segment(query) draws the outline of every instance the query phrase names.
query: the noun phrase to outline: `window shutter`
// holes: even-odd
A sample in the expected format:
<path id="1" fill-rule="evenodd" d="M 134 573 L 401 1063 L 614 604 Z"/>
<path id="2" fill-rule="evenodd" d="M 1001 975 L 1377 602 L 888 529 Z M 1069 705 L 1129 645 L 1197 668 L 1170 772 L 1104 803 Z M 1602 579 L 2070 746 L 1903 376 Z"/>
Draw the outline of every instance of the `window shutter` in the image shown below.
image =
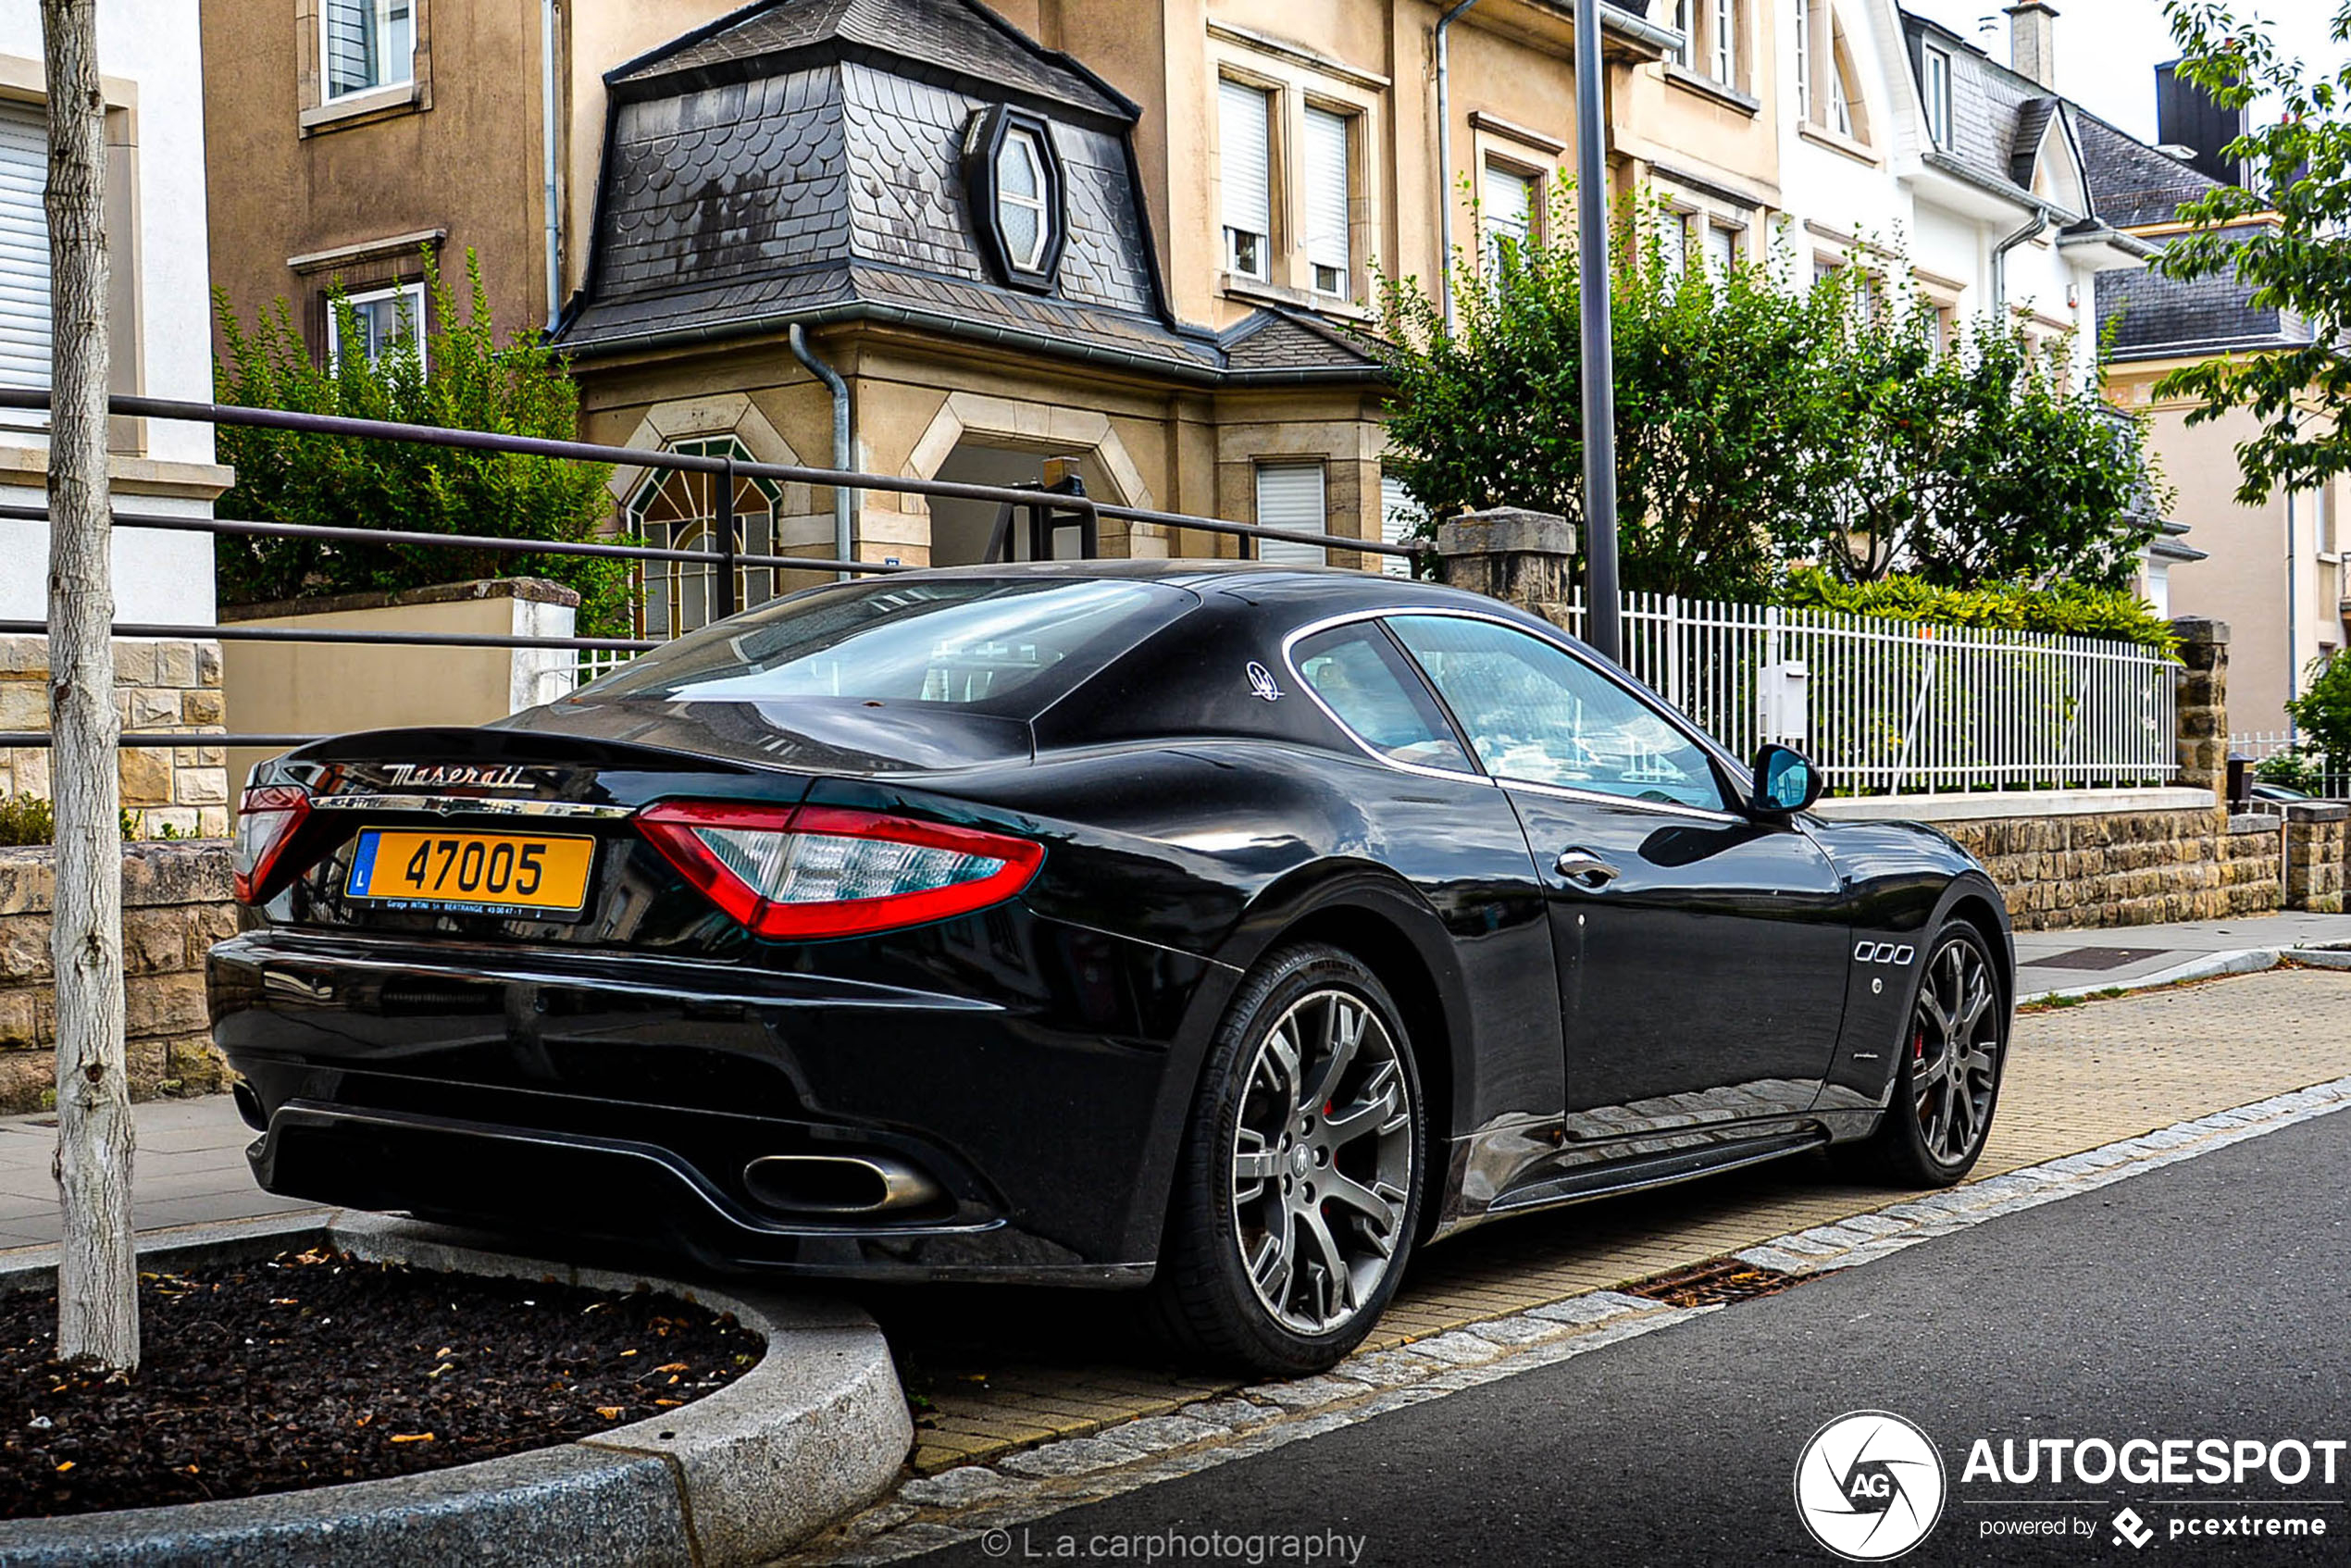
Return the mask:
<path id="1" fill-rule="evenodd" d="M 1709 226 L 1706 241 L 1707 261 L 1710 268 L 1717 278 L 1726 274 L 1738 259 L 1738 235 L 1736 230 L 1725 227 Z"/>
<path id="2" fill-rule="evenodd" d="M 1482 195 L 1483 217 L 1488 235 L 1524 242 L 1530 232 L 1534 183 L 1533 178 L 1507 169 L 1488 166 L 1485 172 Z"/>
<path id="3" fill-rule="evenodd" d="M 1305 114 L 1305 149 L 1307 244 L 1309 265 L 1336 268 L 1345 280 L 1350 270 L 1350 119 L 1344 116 L 1310 106 Z"/>
<path id="4" fill-rule="evenodd" d="M 0 385 L 46 388 L 51 379 L 51 302 L 50 262 L 44 195 L 46 175 L 46 126 L 43 112 L 0 104 Z M 39 424 L 43 417 L 27 413 L 22 421 Z"/>
<path id="5" fill-rule="evenodd" d="M 1325 472 L 1321 461 L 1264 463 L 1256 469 L 1256 520 L 1260 525 L 1318 533 L 1329 531 L 1325 501 Z M 1258 539 L 1254 541 L 1260 561 L 1290 566 L 1322 566 L 1327 561 L 1325 547 L 1278 540 Z"/>
<path id="6" fill-rule="evenodd" d="M 1420 524 L 1424 514 L 1399 479 L 1383 476 L 1380 481 L 1382 541 L 1398 545 Z M 1403 556 L 1383 556 L 1380 567 L 1385 576 L 1411 577 L 1411 563 Z"/>
<path id="7" fill-rule="evenodd" d="M 1230 81 L 1219 81 L 1219 134 L 1222 195 L 1223 226 L 1247 233 L 1270 234 L 1270 94 L 1263 90 Z"/>

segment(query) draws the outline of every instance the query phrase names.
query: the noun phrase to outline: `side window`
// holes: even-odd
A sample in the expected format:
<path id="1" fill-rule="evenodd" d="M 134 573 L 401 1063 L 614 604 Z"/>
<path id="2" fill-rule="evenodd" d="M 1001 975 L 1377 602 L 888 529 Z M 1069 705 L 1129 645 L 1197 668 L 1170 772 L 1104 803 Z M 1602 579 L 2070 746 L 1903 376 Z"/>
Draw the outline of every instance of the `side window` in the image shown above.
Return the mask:
<path id="1" fill-rule="evenodd" d="M 1470 773 L 1474 768 L 1424 686 L 1375 625 L 1365 622 L 1344 626 L 1301 640 L 1291 651 L 1298 675 L 1350 731 L 1375 751 L 1399 763 Z"/>
<path id="2" fill-rule="evenodd" d="M 1500 778 L 1579 789 L 1657 803 L 1722 810 L 1725 803 L 1706 753 L 1631 692 L 1554 644 L 1497 623 L 1459 617 L 1406 616 L 1388 622 L 1441 693 L 1487 771 Z"/>

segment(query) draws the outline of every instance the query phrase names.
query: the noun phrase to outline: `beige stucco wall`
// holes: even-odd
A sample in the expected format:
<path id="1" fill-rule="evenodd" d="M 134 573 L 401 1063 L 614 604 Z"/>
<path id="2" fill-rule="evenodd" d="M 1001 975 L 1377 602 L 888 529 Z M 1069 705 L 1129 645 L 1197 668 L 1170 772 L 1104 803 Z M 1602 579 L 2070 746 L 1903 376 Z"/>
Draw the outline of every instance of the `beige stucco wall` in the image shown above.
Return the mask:
<path id="1" fill-rule="evenodd" d="M 576 655 L 557 651 L 229 641 L 221 647 L 227 704 L 240 733 L 333 733 L 399 727 L 479 725 L 565 693 Z M 369 631 L 572 636 L 576 596 L 553 585 L 491 582 L 424 591 L 403 598 L 448 595 L 435 600 L 263 616 L 228 623 L 240 627 Z M 275 753 L 269 749 L 234 748 L 228 753 L 229 777 L 240 786 L 253 765 Z"/>
<path id="2" fill-rule="evenodd" d="M 2317 550 L 2314 497 L 2304 493 L 2295 499 L 2295 596 L 2299 607 L 2288 654 L 2287 502 L 2282 493 L 2252 507 L 2234 499 L 2242 470 L 2234 449 L 2257 432 L 2255 416 L 2241 410 L 2193 427 L 2186 422 L 2194 400 L 2150 401 L 2147 392 L 2170 363 L 2120 366 L 2108 377 L 2111 396 L 2151 416 L 2151 444 L 2165 479 L 2178 492 L 2169 516 L 2191 526 L 2184 542 L 2207 553 L 2205 560 L 2175 564 L 2170 570 L 2171 613 L 2220 619 L 2231 625 L 2229 710 L 2231 730 L 2238 735 L 2283 732 L 2289 678 L 2322 653 L 2347 644 L 2340 554 Z M 2338 478 L 2326 503 L 2333 508 L 2335 541 L 2342 543 L 2351 487 Z"/>

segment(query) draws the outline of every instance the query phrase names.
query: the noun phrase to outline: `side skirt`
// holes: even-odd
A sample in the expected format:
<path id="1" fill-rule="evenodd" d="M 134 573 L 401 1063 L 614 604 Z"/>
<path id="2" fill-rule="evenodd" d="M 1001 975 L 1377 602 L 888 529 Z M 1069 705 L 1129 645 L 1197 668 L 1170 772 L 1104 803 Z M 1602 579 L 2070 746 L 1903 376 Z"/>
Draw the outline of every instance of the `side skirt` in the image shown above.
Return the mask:
<path id="1" fill-rule="evenodd" d="M 1480 1213 L 1462 1216 L 1439 1233 L 1449 1236 L 1488 1220 L 1659 1188 L 1751 1166 L 1826 1146 L 1831 1140 L 1826 1129 L 1810 1128 L 1612 1161 L 1563 1173 L 1548 1172 L 1501 1192 Z"/>

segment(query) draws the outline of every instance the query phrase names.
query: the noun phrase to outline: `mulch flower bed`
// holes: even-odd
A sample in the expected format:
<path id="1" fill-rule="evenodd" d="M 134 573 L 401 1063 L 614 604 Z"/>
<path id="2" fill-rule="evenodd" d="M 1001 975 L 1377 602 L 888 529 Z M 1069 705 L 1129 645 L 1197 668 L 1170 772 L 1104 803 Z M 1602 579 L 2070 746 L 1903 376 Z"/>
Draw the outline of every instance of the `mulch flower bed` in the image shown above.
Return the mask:
<path id="1" fill-rule="evenodd" d="M 323 1248 L 276 1259 L 142 1276 L 143 1360 L 131 1379 L 110 1382 L 54 1361 L 55 1293 L 0 1295 L 0 1520 L 242 1497 L 429 1471 L 545 1447 L 654 1416 L 722 1388 L 757 1363 L 764 1344 L 731 1318 L 647 1291 L 624 1295 L 371 1263 Z"/>

